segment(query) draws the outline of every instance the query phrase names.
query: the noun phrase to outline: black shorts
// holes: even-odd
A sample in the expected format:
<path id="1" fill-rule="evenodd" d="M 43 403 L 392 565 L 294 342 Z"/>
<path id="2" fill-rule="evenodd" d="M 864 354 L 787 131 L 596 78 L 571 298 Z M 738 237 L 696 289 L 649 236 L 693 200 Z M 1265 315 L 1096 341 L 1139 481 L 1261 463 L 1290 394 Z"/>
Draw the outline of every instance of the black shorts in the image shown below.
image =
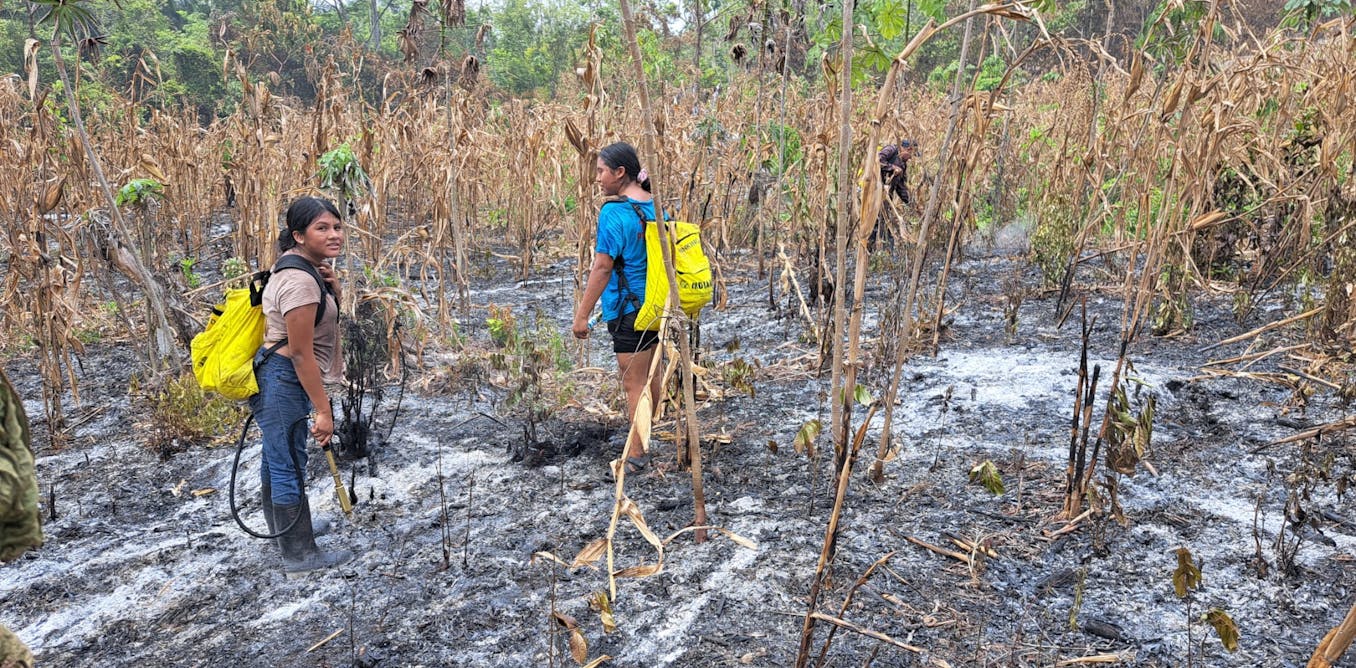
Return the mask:
<path id="1" fill-rule="evenodd" d="M 638 331 L 634 329 L 636 313 L 632 312 L 607 323 L 608 330 L 613 340 L 613 346 L 614 352 L 620 354 L 641 352 L 655 347 L 659 339 L 659 331 Z"/>

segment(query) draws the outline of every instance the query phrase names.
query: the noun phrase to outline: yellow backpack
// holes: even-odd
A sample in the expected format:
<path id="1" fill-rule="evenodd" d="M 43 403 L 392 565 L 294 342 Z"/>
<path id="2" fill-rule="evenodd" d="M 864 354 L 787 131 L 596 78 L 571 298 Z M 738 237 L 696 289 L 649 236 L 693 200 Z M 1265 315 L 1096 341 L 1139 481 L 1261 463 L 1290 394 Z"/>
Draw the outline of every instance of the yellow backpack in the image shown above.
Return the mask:
<path id="1" fill-rule="evenodd" d="M 713 285 L 711 265 L 701 246 L 700 227 L 692 223 L 677 221 L 664 221 L 671 245 L 678 290 L 679 306 L 686 315 L 695 319 L 702 308 L 712 301 Z M 668 299 L 669 283 L 663 260 L 663 251 L 658 226 L 654 220 L 647 220 L 643 209 L 635 203 L 630 203 L 644 227 L 647 263 L 645 294 L 637 312 L 634 328 L 639 331 L 654 331 L 660 329 L 666 316 L 664 309 Z M 620 260 L 613 265 L 618 274 L 619 286 L 623 291 L 630 292 Z M 636 298 L 633 292 L 630 296 L 634 303 Z"/>
<path id="2" fill-rule="evenodd" d="M 201 389 L 206 392 L 215 392 L 231 400 L 245 400 L 259 392 L 253 358 L 262 346 L 266 320 L 262 308 L 262 293 L 271 274 L 289 268 L 304 270 L 313 276 L 321 286 L 322 299 L 318 306 L 315 321 L 318 325 L 325 312 L 327 287 L 317 270 L 298 255 L 283 255 L 270 271 L 262 271 L 253 275 L 246 287 L 227 290 L 224 303 L 215 306 L 204 330 L 193 338 L 190 347 L 194 374 Z M 267 357 L 287 342 L 285 337 L 265 351 Z"/>

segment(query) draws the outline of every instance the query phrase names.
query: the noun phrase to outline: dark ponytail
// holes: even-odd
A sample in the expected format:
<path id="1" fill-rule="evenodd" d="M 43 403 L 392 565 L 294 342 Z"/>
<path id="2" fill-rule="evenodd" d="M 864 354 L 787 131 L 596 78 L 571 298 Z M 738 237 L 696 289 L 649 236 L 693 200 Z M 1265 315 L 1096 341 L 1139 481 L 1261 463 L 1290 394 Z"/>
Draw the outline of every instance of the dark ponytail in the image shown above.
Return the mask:
<path id="1" fill-rule="evenodd" d="M 286 226 L 281 232 L 278 239 L 278 248 L 280 252 L 286 252 L 296 246 L 297 242 L 293 235 L 294 231 L 302 233 L 319 217 L 326 212 L 331 214 L 337 219 L 342 220 L 337 208 L 333 203 L 326 199 L 314 197 L 303 197 L 294 201 L 288 208 L 286 215 Z"/>
<path id="2" fill-rule="evenodd" d="M 651 185 L 648 176 L 643 180 L 639 178 L 642 171 L 639 159 L 633 146 L 625 142 L 616 142 L 605 147 L 599 151 L 599 157 L 609 169 L 623 168 L 627 177 L 631 180 L 638 182 L 646 192 L 651 192 Z"/>

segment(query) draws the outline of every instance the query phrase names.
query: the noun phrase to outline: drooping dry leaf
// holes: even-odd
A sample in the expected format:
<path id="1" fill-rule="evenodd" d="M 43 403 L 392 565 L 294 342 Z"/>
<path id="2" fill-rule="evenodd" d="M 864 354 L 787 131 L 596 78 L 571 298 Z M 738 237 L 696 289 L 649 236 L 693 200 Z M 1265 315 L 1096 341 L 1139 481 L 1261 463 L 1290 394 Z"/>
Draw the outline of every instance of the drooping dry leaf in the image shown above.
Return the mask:
<path id="1" fill-rule="evenodd" d="M 24 48 L 24 65 L 28 79 L 28 88 L 30 100 L 35 100 L 38 80 L 38 75 L 37 54 L 41 43 L 37 39 L 25 39 Z"/>
<path id="2" fill-rule="evenodd" d="M 579 664 L 583 666 L 586 662 L 588 657 L 588 644 L 582 633 L 576 628 L 570 629 L 569 642 L 570 650 L 572 658 Z"/>
<path id="3" fill-rule="evenodd" d="M 594 564 L 605 554 L 607 541 L 605 538 L 600 538 L 591 542 L 581 549 L 569 566 L 571 569 L 585 566 L 596 568 Z"/>
<path id="4" fill-rule="evenodd" d="M 654 564 L 650 565 L 645 565 L 629 567 L 618 571 L 614 573 L 614 577 L 619 578 L 636 578 L 649 577 L 657 574 L 662 571 L 662 564 Z"/>
<path id="5" fill-rule="evenodd" d="M 1191 590 L 1199 588 L 1201 581 L 1201 571 L 1192 561 L 1192 556 L 1188 548 L 1182 547 L 1175 550 L 1178 564 L 1173 575 L 1173 584 L 1179 598 L 1185 598 Z"/>
<path id="6" fill-rule="evenodd" d="M 1237 651 L 1240 634 L 1236 623 L 1226 611 L 1216 608 L 1209 611 L 1205 616 L 1205 620 L 1216 630 L 1225 649 L 1232 653 Z"/>
<path id="7" fill-rule="evenodd" d="M 753 541 L 743 537 L 731 531 L 717 527 L 716 530 L 725 535 L 738 545 L 750 549 L 757 549 L 757 544 Z"/>
<path id="8" fill-rule="evenodd" d="M 571 566 L 552 553 L 547 551 L 538 551 L 533 554 L 529 562 L 534 564 L 539 560 L 549 560 L 567 568 Z"/>
<path id="9" fill-rule="evenodd" d="M 596 668 L 604 663 L 604 662 L 613 660 L 610 655 L 603 655 L 596 658 L 581 668 Z"/>
<path id="10" fill-rule="evenodd" d="M 55 208 L 59 203 L 62 197 L 67 179 L 64 174 L 55 183 L 49 184 L 44 194 L 39 213 L 45 214 Z"/>
<path id="11" fill-rule="evenodd" d="M 823 425 L 821 421 L 817 419 L 813 419 L 803 424 L 796 434 L 793 444 L 797 453 L 804 454 L 812 458 L 815 456 L 814 445 L 815 441 L 822 431 Z"/>
<path id="12" fill-rule="evenodd" d="M 153 156 L 144 153 L 139 156 L 140 166 L 153 178 L 163 184 L 168 183 L 168 180 L 159 166 L 158 162 Z"/>
<path id="13" fill-rule="evenodd" d="M 757 549 L 757 544 L 753 541 L 743 537 L 727 529 L 720 527 L 706 525 L 708 526 L 691 526 L 685 527 L 675 532 L 664 539 L 663 543 L 667 545 L 680 536 L 684 534 L 700 530 L 714 530 L 728 537 L 737 544 L 743 547 L 751 549 Z"/>
<path id="14" fill-rule="evenodd" d="M 645 539 L 649 543 L 660 551 L 662 558 L 663 545 L 659 538 L 652 532 L 645 520 L 638 506 L 631 499 L 627 498 L 622 500 L 622 510 L 633 523 Z"/>
<path id="15" fill-rule="evenodd" d="M 617 630 L 615 619 L 607 592 L 602 591 L 598 591 L 590 598 L 590 606 L 599 612 L 600 620 L 606 634 L 611 634 Z"/>

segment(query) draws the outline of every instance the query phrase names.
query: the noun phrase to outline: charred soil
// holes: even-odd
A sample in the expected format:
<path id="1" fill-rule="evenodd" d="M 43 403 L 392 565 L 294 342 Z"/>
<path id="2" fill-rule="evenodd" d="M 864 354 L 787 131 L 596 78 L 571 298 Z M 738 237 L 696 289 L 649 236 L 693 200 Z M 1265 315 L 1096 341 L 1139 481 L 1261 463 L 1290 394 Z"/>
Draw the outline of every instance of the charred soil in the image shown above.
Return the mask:
<path id="1" fill-rule="evenodd" d="M 49 666 L 573 666 L 566 628 L 550 611 L 572 617 L 591 657 L 610 655 L 614 666 L 791 666 L 795 659 L 808 593 L 833 497 L 827 373 L 796 309 L 769 307 L 766 283 L 732 259 L 729 308 L 704 314 L 702 352 L 713 392 L 701 407 L 707 507 L 713 523 L 757 544 L 749 549 L 717 533 L 700 545 L 685 533 L 669 543 L 657 576 L 619 580 L 611 634 L 590 604 L 608 578 L 593 568 L 565 569 L 533 554 L 549 552 L 567 560 L 606 531 L 615 493 L 608 463 L 621 452 L 622 428 L 607 336 L 590 339 L 587 361 L 564 373 L 569 391 L 529 426 L 491 370 L 452 374 L 459 352 L 426 356 L 387 441 L 367 460 L 343 465 L 358 501 L 352 518 L 341 518 L 322 457 L 312 457 L 307 481 L 313 505 L 337 527 L 320 543 L 353 549 L 358 558 L 342 568 L 296 580 L 284 579 L 276 549 L 237 530 L 226 501 L 233 447 L 196 447 L 165 456 L 147 447 L 141 420 L 124 397 L 137 360 L 127 345 L 95 344 L 84 357 L 74 443 L 59 449 L 37 442 L 47 544 L 0 570 L 0 618 Z M 1205 354 L 1201 347 L 1266 322 L 1267 311 L 1236 324 L 1224 299 L 1199 298 L 1193 331 L 1170 338 L 1142 337 L 1132 345 L 1131 399 L 1156 398 L 1153 439 L 1134 475 L 1114 474 L 1099 461 L 1094 513 L 1072 526 L 1060 519 L 1079 354 L 1078 315 L 1057 328 L 1054 293 L 1040 293 L 1034 274 L 1022 278 L 1029 296 L 1015 309 L 1002 284 L 1018 260 L 982 253 L 958 265 L 938 352 L 907 360 L 895 411 L 894 438 L 900 447 L 879 484 L 867 479 L 882 418 L 876 416 L 854 474 L 821 611 L 919 649 L 905 650 L 842 628 L 834 634 L 825 665 L 1044 666 L 1091 655 L 1116 654 L 1123 665 L 1298 666 L 1350 607 L 1356 562 L 1356 516 L 1336 480 L 1352 473 L 1352 449 L 1344 437 L 1267 447 L 1273 441 L 1346 412 L 1331 393 L 1311 395 L 1301 408 L 1292 389 L 1244 378 L 1200 378 L 1203 363 L 1245 344 Z M 462 324 L 464 337 L 489 341 L 485 306 L 508 303 L 523 322 L 538 314 L 567 338 L 571 269 L 562 263 L 526 282 L 483 285 Z M 661 539 L 687 527 L 693 516 L 690 476 L 675 469 L 672 437 L 655 442 L 651 471 L 626 481 L 627 491 Z M 1089 354 L 1108 376 L 1118 351 L 1121 300 L 1111 289 L 1086 294 L 1093 329 Z M 260 529 L 256 445 L 246 450 L 240 485 L 244 519 Z M 617 533 L 617 569 L 654 562 L 656 554 L 632 525 Z M 1201 567 L 1203 584 L 1186 600 L 1174 593 L 1175 549 L 1185 547 Z M 40 388 L 30 361 L 20 357 L 6 366 L 35 418 L 41 415 Z M 1213 608 L 1228 612 L 1240 630 L 1239 650 L 1228 653 L 1202 615 Z M 892 301 L 889 277 L 874 281 L 867 302 L 869 337 Z M 827 426 L 812 458 L 792 447 L 801 425 L 818 418 Z M 864 380 L 878 397 L 887 388 L 890 361 L 876 352 Z M 991 461 L 1005 485 L 1000 495 L 970 481 L 970 470 Z M 844 596 L 876 561 L 883 560 L 843 609 Z M 816 655 L 831 627 L 820 622 L 815 629 Z M 953 550 L 965 560 L 927 549 L 910 539 Z M 1106 393 L 1099 389 L 1093 424 L 1100 424 Z M 673 432 L 670 416 L 656 430 Z"/>

